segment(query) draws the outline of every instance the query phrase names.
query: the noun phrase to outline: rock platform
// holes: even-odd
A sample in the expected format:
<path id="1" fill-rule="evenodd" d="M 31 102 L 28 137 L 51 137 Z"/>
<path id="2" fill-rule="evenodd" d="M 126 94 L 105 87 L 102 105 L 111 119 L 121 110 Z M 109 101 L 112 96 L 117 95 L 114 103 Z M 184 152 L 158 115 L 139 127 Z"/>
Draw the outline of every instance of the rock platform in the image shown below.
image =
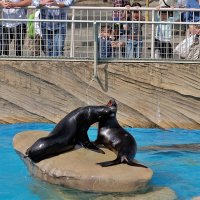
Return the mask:
<path id="1" fill-rule="evenodd" d="M 153 173 L 151 169 L 149 168 L 134 167 L 126 164 L 122 164 L 105 168 L 98 165 L 96 163 L 115 159 L 116 155 L 112 152 L 106 149 L 103 149 L 106 154 L 101 154 L 85 149 L 81 148 L 68 152 L 59 155 L 48 159 L 43 160 L 38 163 L 34 163 L 28 158 L 24 158 L 25 153 L 28 148 L 38 139 L 47 135 L 49 133 L 45 131 L 27 131 L 16 134 L 13 140 L 13 144 L 14 148 L 25 162 L 30 172 L 33 176 L 45 181 L 55 184 L 65 186 L 63 187 L 78 189 L 83 191 L 104 192 L 132 192 L 140 190 L 145 188 L 152 177 Z"/>

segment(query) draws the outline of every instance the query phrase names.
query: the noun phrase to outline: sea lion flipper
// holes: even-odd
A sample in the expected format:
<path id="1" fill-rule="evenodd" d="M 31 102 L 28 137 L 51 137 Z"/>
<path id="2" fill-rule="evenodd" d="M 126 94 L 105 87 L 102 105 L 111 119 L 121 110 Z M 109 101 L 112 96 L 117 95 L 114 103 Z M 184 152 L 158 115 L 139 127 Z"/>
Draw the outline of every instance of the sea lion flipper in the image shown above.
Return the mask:
<path id="1" fill-rule="evenodd" d="M 148 168 L 147 166 L 134 162 L 130 159 L 126 159 L 126 163 L 131 166 L 139 167 Z"/>
<path id="2" fill-rule="evenodd" d="M 105 152 L 96 146 L 92 143 L 88 141 L 83 143 L 82 144 L 83 147 L 91 150 L 99 153 L 105 154 Z"/>
<path id="3" fill-rule="evenodd" d="M 26 150 L 25 155 L 27 155 L 27 157 L 28 157 L 30 149 L 30 147 Z"/>
<path id="4" fill-rule="evenodd" d="M 98 163 L 97 164 L 103 167 L 106 167 L 116 165 L 121 163 L 121 160 L 118 158 L 112 161 L 109 161 Z"/>

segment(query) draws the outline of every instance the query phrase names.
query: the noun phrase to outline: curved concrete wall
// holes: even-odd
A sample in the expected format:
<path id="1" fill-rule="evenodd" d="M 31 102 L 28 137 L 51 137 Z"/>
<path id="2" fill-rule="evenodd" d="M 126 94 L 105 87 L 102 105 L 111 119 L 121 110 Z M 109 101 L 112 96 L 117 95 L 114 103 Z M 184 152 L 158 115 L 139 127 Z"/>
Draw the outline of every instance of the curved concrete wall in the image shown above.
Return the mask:
<path id="1" fill-rule="evenodd" d="M 35 61 L 1 61 L 0 70 L 0 123 L 30 122 L 34 121 L 39 122 L 57 122 L 69 112 L 80 106 L 101 104 L 105 104 L 111 97 L 117 100 L 119 107 L 117 117 L 122 125 L 133 127 L 158 127 L 167 128 L 176 127 L 192 129 L 200 129 L 200 68 L 199 64 L 189 64 L 133 63 L 120 63 L 99 64 L 97 69 L 98 77 L 93 80 L 93 63 L 87 62 L 65 62 L 61 61 L 57 62 Z"/>

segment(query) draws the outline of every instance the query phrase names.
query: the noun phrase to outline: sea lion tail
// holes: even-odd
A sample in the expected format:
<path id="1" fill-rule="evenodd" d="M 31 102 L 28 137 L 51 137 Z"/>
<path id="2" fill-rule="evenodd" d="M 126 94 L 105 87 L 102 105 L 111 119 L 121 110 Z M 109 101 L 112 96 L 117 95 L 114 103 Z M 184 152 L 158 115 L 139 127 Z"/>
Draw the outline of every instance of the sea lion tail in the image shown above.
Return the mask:
<path id="1" fill-rule="evenodd" d="M 128 158 L 124 160 L 128 165 L 138 167 L 149 168 L 147 166 L 134 162 L 132 162 L 134 161 L 129 158 Z"/>

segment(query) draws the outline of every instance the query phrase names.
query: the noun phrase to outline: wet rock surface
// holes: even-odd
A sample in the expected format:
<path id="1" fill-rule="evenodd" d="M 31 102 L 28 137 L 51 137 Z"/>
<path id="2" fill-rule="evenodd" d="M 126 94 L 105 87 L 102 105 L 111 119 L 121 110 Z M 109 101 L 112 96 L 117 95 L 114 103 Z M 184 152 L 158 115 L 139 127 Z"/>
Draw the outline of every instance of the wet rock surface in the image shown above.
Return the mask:
<path id="1" fill-rule="evenodd" d="M 43 160 L 38 163 L 34 163 L 28 158 L 24 158 L 25 153 L 28 148 L 38 139 L 47 135 L 49 132 L 41 131 L 28 131 L 19 133 L 14 137 L 13 141 L 13 145 L 15 149 L 19 154 L 26 164 L 31 174 L 32 175 L 50 183 L 61 185 L 65 187 L 77 189 L 85 191 L 104 192 L 128 192 L 137 191 L 145 188 L 148 183 L 152 177 L 153 173 L 150 168 L 145 168 L 129 166 L 125 164 L 122 164 L 105 168 L 95 164 L 96 163 L 115 159 L 116 155 L 112 152 L 106 149 L 103 150 L 107 153 L 105 154 L 101 154 L 85 149 L 81 148 L 68 152 L 59 155 L 48 159 Z"/>

